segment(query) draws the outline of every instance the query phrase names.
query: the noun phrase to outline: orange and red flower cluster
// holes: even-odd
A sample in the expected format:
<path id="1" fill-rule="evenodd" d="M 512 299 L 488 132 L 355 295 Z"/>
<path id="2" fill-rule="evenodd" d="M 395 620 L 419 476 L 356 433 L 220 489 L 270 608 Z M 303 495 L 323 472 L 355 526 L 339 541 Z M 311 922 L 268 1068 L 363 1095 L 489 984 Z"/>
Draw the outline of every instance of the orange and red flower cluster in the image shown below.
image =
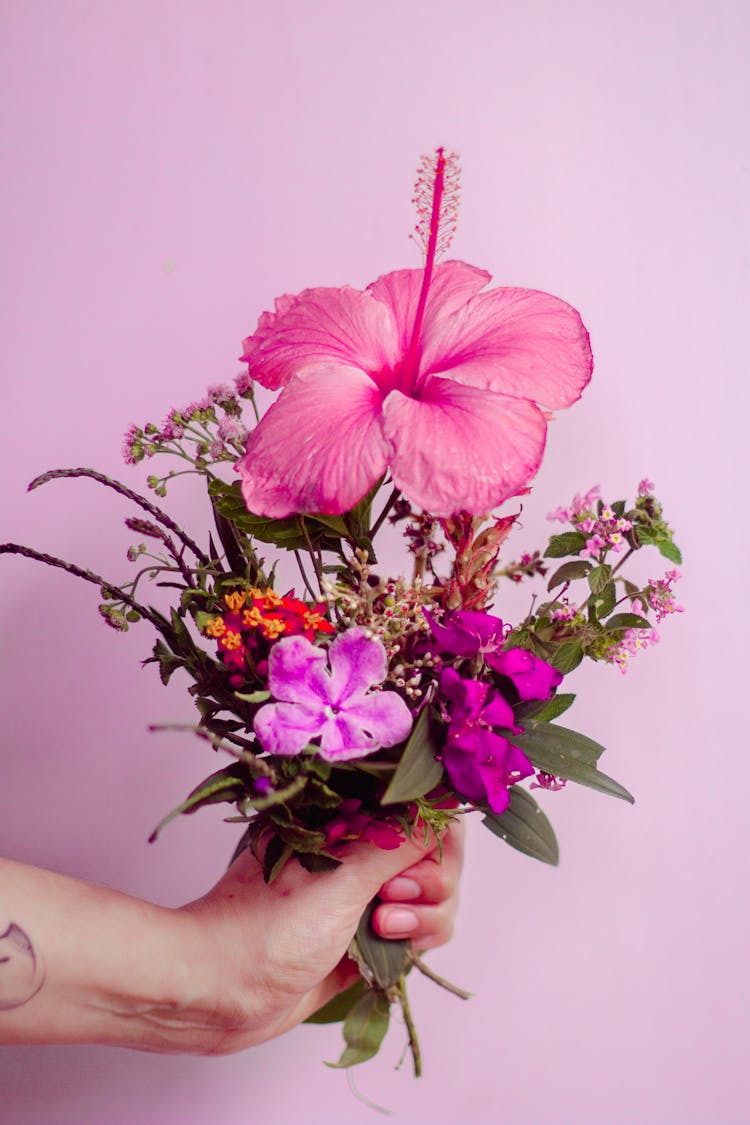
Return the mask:
<path id="1" fill-rule="evenodd" d="M 267 674 L 267 659 L 271 644 L 283 636 L 304 635 L 311 643 L 319 633 L 332 634 L 336 630 L 324 615 L 327 607 L 322 602 L 311 606 L 296 598 L 292 592 L 283 596 L 268 587 L 264 590 L 253 587 L 225 594 L 223 600 L 228 610 L 211 617 L 203 626 L 203 633 L 217 640 L 220 655 L 226 665 L 234 670 L 230 681 L 236 686 L 248 678 L 248 673 L 256 673 L 250 678 L 264 680 Z"/>

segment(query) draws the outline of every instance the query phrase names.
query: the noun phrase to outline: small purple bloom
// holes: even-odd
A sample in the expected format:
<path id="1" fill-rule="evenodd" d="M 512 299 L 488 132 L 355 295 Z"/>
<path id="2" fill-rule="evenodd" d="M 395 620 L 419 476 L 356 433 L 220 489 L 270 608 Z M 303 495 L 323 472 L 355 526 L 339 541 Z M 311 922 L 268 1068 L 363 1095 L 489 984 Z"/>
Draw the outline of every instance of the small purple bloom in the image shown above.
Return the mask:
<path id="1" fill-rule="evenodd" d="M 457 792 L 477 804 L 488 804 L 495 813 L 502 814 L 509 807 L 509 786 L 534 773 L 533 767 L 521 750 L 506 739 L 494 732 L 493 727 L 505 727 L 516 731 L 512 709 L 508 703 L 487 684 L 476 680 L 462 679 L 454 669 L 446 668 L 442 674 L 440 684 L 441 695 L 446 704 L 450 720 L 448 735 L 442 757 L 445 770 Z"/>
<path id="2" fill-rule="evenodd" d="M 283 638 L 274 645 L 269 656 L 269 689 L 275 701 L 262 706 L 255 716 L 254 730 L 265 750 L 278 755 L 298 755 L 315 737 L 320 739 L 319 754 L 328 761 L 341 761 L 363 757 L 381 748 L 394 745 L 406 738 L 412 727 L 412 714 L 403 699 L 394 691 L 370 692 L 371 688 L 381 684 L 387 676 L 387 655 L 380 641 L 368 637 L 363 628 L 352 628 L 336 637 L 327 652 L 300 635 Z"/>
<path id="3" fill-rule="evenodd" d="M 549 699 L 553 691 L 562 681 L 563 677 L 559 671 L 545 661 L 535 656 L 528 650 L 518 648 L 487 656 L 487 662 L 495 671 L 510 679 L 518 692 L 519 699 L 523 701 Z"/>

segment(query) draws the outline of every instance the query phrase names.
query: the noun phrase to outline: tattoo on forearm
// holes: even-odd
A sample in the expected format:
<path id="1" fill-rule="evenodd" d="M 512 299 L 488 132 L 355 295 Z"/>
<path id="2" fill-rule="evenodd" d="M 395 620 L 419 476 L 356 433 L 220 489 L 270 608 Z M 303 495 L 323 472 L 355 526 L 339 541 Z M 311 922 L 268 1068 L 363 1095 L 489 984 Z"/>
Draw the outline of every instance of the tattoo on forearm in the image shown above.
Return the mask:
<path id="1" fill-rule="evenodd" d="M 7 1010 L 19 1007 L 26 1003 L 41 989 L 45 979 L 45 969 L 41 957 L 36 953 L 28 936 L 17 924 L 11 923 L 5 931 L 0 934 L 0 1010 Z"/>

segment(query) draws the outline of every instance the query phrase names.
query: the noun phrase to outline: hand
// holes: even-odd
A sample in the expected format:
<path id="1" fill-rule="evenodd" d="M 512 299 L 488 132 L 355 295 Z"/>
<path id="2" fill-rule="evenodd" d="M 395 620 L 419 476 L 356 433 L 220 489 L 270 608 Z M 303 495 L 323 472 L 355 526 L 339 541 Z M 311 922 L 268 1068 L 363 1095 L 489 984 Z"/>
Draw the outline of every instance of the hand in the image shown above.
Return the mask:
<path id="1" fill-rule="evenodd" d="M 258 863 L 246 852 L 206 897 L 182 909 L 197 922 L 217 961 L 216 995 L 220 998 L 215 1025 L 206 1029 L 205 1053 L 228 1053 L 283 1033 L 305 1018 L 359 978 L 355 964 L 345 955 L 364 909 L 376 893 L 383 901 L 373 914 L 374 929 L 385 938 L 410 938 L 419 951 L 435 948 L 450 940 L 457 906 L 457 887 L 462 863 L 464 827 L 460 818 L 444 836 L 441 849 L 408 840 L 396 851 L 379 851 L 371 844 L 351 845 L 340 868 L 325 875 L 307 873 L 296 863 L 289 864 L 273 884 L 265 886 Z"/>

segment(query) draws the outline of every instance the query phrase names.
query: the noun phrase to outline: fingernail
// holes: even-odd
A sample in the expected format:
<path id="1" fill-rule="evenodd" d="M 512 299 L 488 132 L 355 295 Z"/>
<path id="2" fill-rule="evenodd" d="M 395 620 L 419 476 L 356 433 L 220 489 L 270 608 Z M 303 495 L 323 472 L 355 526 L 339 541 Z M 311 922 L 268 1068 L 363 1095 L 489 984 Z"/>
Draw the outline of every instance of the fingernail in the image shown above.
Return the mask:
<path id="1" fill-rule="evenodd" d="M 413 911 L 404 909 L 396 909 L 387 911 L 381 923 L 381 929 L 386 933 L 390 935 L 406 935 L 412 932 L 416 929 L 418 922 L 417 916 Z"/>
<path id="2" fill-rule="evenodd" d="M 387 885 L 387 891 L 389 899 L 414 899 L 419 897 L 421 893 L 421 887 L 415 880 L 404 876 L 398 876 L 391 880 Z"/>

